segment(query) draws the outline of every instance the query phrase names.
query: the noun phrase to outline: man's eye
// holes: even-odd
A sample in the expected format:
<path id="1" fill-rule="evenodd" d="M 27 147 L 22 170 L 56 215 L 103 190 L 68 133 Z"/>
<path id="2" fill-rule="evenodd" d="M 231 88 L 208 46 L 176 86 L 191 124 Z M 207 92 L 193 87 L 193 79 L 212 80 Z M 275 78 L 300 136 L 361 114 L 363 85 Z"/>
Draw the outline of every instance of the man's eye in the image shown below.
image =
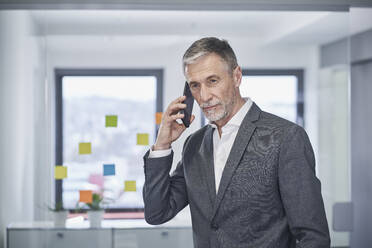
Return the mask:
<path id="1" fill-rule="evenodd" d="M 198 87 L 198 84 L 192 84 L 191 83 L 190 88 L 195 89 Z"/>

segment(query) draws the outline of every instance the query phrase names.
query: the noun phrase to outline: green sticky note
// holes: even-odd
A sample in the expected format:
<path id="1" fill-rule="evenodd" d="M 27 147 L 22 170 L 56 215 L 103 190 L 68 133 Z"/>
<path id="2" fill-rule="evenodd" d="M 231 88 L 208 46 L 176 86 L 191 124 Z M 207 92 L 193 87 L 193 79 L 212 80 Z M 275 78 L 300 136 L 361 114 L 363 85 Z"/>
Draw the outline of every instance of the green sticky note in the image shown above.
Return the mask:
<path id="1" fill-rule="evenodd" d="M 67 178 L 67 167 L 65 166 L 55 166 L 55 179 L 62 179 Z"/>
<path id="2" fill-rule="evenodd" d="M 91 154 L 91 143 L 89 142 L 87 143 L 79 143 L 79 153 L 80 155 L 87 154 Z"/>
<path id="3" fill-rule="evenodd" d="M 125 181 L 124 184 L 124 191 L 127 192 L 135 192 L 136 190 L 136 181 Z"/>
<path id="4" fill-rule="evenodd" d="M 118 117 L 117 115 L 106 115 L 106 122 L 105 126 L 108 127 L 117 127 Z"/>
<path id="5" fill-rule="evenodd" d="M 137 145 L 149 145 L 149 134 L 145 133 L 138 133 L 137 136 Z"/>

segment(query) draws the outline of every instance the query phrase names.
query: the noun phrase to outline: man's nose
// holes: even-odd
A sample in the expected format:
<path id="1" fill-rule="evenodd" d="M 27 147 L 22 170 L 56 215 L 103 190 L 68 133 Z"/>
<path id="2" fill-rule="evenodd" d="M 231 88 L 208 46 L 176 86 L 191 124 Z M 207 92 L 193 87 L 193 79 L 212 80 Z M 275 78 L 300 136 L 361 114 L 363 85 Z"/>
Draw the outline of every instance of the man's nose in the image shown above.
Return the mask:
<path id="1" fill-rule="evenodd" d="M 208 102 L 211 98 L 212 95 L 210 91 L 206 86 L 202 85 L 200 91 L 200 97 L 202 102 Z"/>

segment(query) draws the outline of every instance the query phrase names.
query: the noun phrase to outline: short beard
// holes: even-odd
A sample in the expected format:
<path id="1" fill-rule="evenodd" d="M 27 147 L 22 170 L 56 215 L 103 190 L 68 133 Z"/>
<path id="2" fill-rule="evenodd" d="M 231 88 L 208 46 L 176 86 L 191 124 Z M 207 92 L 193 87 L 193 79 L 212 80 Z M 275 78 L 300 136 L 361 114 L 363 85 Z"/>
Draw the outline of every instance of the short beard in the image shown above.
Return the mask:
<path id="1" fill-rule="evenodd" d="M 215 122 L 220 120 L 224 118 L 228 115 L 228 113 L 224 107 L 223 111 L 219 112 L 212 111 L 208 112 L 204 112 L 205 115 L 207 119 L 211 122 Z"/>
<path id="2" fill-rule="evenodd" d="M 222 105 L 223 109 L 224 110 L 219 112 L 211 111 L 203 111 L 207 119 L 211 122 L 215 122 L 223 119 L 230 114 L 236 102 L 236 94 L 234 90 L 232 94 L 231 101 L 226 103 L 225 103 L 222 101 L 214 102 L 203 104 L 200 106 L 203 108 L 216 105 L 217 104 Z"/>

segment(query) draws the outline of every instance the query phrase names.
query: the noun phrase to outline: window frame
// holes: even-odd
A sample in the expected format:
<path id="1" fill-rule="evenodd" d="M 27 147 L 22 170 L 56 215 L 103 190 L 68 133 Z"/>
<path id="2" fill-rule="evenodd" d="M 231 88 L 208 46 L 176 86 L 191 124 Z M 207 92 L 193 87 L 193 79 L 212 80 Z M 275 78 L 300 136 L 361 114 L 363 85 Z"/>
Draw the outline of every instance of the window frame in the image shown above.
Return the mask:
<path id="1" fill-rule="evenodd" d="M 157 80 L 156 91 L 156 112 L 163 112 L 163 69 L 63 69 L 57 68 L 54 70 L 55 74 L 55 109 L 56 113 L 55 118 L 55 165 L 63 165 L 63 110 L 62 79 L 66 76 L 155 76 Z M 61 202 L 63 205 L 63 180 L 54 179 L 55 185 L 55 202 Z M 124 212 L 143 212 L 145 208 L 106 208 L 105 212 L 111 213 Z M 159 126 L 155 124 L 155 138 L 156 138 Z M 67 209 L 71 211 L 73 209 Z"/>

